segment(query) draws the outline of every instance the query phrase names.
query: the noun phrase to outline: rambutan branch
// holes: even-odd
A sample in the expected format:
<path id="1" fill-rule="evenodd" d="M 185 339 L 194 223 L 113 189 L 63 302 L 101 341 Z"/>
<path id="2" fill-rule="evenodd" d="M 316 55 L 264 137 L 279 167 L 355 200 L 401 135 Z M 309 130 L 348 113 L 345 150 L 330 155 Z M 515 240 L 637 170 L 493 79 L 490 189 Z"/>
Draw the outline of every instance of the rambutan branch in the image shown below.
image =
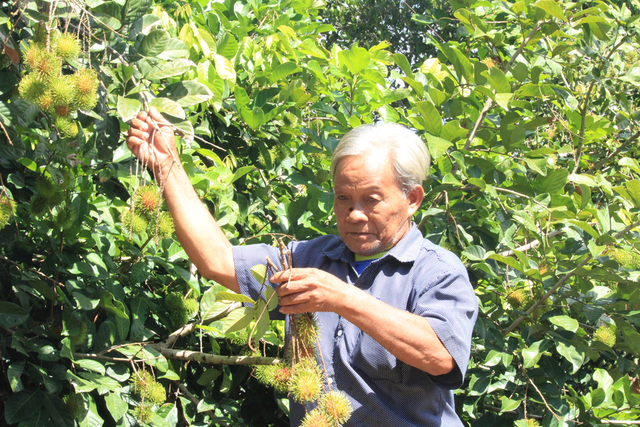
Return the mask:
<path id="1" fill-rule="evenodd" d="M 155 349 L 167 358 L 172 359 L 191 361 L 214 365 L 218 364 L 223 365 L 276 365 L 284 361 L 278 358 L 246 356 L 226 356 L 186 350 L 178 350 L 166 347 L 166 344 L 148 344 L 147 346 Z"/>

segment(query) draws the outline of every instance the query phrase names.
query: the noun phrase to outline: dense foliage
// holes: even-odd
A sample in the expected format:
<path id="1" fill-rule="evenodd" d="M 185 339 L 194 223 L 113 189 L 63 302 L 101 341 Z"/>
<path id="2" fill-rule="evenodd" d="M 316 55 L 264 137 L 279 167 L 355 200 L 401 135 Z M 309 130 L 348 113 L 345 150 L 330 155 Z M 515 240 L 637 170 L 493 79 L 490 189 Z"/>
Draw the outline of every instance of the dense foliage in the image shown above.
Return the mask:
<path id="1" fill-rule="evenodd" d="M 334 231 L 328 163 L 339 137 L 352 127 L 381 120 L 404 123 L 421 133 L 433 158 L 423 207 L 415 219 L 426 237 L 460 255 L 470 271 L 481 306 L 466 385 L 457 392 L 458 412 L 467 425 L 599 425 L 640 418 L 640 297 L 639 278 L 640 176 L 637 103 L 640 84 L 640 37 L 637 5 L 552 0 L 500 2 L 451 1 L 446 10 L 413 15 L 435 56 L 414 63 L 382 39 L 377 44 L 329 45 L 335 27 L 327 23 L 321 0 L 228 0 L 220 3 L 140 0 L 114 1 L 73 1 L 4 3 L 0 12 L 0 258 L 1 394 L 4 423 L 21 426 L 178 425 L 287 425 L 288 396 L 280 391 L 265 394 L 251 365 L 278 364 L 283 342 L 282 325 L 263 316 L 266 300 L 240 307 L 247 299 L 199 277 L 172 233 L 158 194 L 162 188 L 131 156 L 123 142 L 128 120 L 150 105 L 164 113 L 180 135 L 180 158 L 201 198 L 235 244 L 272 241 L 276 232 L 301 240 Z M 75 95 L 64 113 L 41 102 L 50 87 L 25 83 L 38 71 L 26 60 L 36 45 Z M 77 75 L 91 69 L 98 79 L 95 103 L 79 103 L 78 83 L 64 77 Z M 80 48 L 64 58 L 55 49 L 63 35 Z M 455 26 L 455 41 L 433 31 Z"/>

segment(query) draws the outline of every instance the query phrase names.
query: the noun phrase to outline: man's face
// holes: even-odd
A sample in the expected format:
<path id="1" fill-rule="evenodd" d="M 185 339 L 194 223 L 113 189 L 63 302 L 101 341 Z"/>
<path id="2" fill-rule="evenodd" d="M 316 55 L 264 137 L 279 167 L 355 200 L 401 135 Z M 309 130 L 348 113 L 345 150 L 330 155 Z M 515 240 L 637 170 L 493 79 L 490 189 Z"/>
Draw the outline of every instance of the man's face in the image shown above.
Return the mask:
<path id="1" fill-rule="evenodd" d="M 350 250 L 359 255 L 371 255 L 391 249 L 410 229 L 410 219 L 419 207 L 424 194 L 421 186 L 415 186 L 407 197 L 395 181 L 391 162 L 386 154 L 375 153 L 356 156 L 347 156 L 341 159 L 338 165 L 334 181 L 335 192 L 334 209 L 336 215 L 338 231 L 342 239 Z"/>

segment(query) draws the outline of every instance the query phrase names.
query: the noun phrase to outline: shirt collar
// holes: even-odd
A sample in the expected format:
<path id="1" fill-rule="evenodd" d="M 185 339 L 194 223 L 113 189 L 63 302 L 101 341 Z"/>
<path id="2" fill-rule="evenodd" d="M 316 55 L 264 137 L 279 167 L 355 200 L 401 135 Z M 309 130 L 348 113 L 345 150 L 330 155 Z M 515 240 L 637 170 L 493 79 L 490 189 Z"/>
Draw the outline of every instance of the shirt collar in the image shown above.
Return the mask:
<path id="1" fill-rule="evenodd" d="M 404 237 L 392 248 L 388 252 L 383 258 L 388 256 L 392 256 L 400 262 L 414 262 L 417 258 L 419 251 L 422 246 L 423 237 L 414 222 L 411 227 Z M 354 261 L 355 257 L 353 253 L 347 247 L 337 235 L 334 243 L 329 245 L 321 251 L 324 255 L 333 260 L 340 260 L 344 262 L 350 262 Z"/>

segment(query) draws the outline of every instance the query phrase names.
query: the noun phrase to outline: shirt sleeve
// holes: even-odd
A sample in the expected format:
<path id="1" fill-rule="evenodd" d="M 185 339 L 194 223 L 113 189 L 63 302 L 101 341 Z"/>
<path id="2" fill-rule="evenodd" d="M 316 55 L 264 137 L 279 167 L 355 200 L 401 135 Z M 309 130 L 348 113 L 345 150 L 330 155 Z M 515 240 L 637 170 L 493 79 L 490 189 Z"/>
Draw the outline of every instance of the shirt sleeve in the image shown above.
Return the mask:
<path id="1" fill-rule="evenodd" d="M 425 272 L 421 275 L 427 278 L 426 285 L 417 296 L 413 312 L 427 319 L 437 336 L 456 362 L 456 366 L 451 372 L 431 378 L 444 387 L 453 389 L 462 386 L 470 357 L 472 334 L 478 311 L 478 303 L 472 286 L 469 281 L 467 272 L 460 260 L 454 254 L 442 249 L 435 250 L 432 258 L 424 263 Z"/>
<path id="2" fill-rule="evenodd" d="M 251 272 L 251 268 L 257 265 L 267 265 L 266 258 L 268 257 L 279 268 L 281 268 L 279 249 L 263 244 L 254 244 L 256 245 L 238 246 L 233 246 L 233 256 L 237 278 L 241 293 L 251 298 L 255 301 L 259 298 L 263 298 L 264 292 L 263 285 L 255 278 Z M 270 313 L 271 320 L 280 320 L 284 319 L 284 315 L 280 314 L 278 307 Z M 265 285 L 274 288 L 274 285 L 267 279 Z"/>

